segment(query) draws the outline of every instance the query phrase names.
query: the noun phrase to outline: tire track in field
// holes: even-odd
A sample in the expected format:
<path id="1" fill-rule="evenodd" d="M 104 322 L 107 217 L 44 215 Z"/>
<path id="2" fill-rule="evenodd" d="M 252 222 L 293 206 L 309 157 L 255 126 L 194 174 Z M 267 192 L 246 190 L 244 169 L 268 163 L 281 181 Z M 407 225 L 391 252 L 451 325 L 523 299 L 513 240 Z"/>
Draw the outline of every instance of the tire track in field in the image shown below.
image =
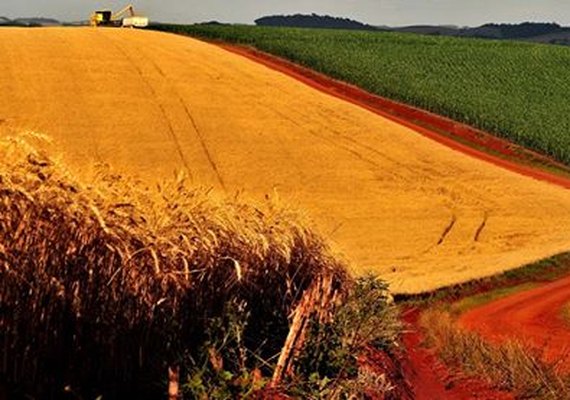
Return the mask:
<path id="1" fill-rule="evenodd" d="M 195 132 L 196 136 L 207 159 L 211 168 L 216 176 L 217 180 L 224 191 L 227 192 L 227 188 L 215 161 L 207 145 L 204 137 L 196 122 L 196 120 L 190 111 L 188 106 L 176 88 L 172 85 L 164 72 L 156 62 L 146 55 L 145 58 L 158 72 L 176 97 L 183 109 L 187 118 Z M 143 50 L 139 48 L 139 52 L 143 53 Z"/>
<path id="2" fill-rule="evenodd" d="M 381 168 L 379 163 L 373 159 L 375 157 L 379 157 L 387 162 L 404 170 L 409 171 L 409 167 L 406 167 L 404 164 L 393 159 L 384 153 L 370 146 L 360 142 L 355 139 L 336 129 L 332 126 L 325 125 L 319 122 L 324 132 L 331 132 L 332 134 L 328 136 L 331 138 L 331 142 L 336 143 L 337 140 L 342 141 L 346 144 L 345 149 L 351 149 L 352 152 L 357 153 L 361 156 L 371 161 L 378 169 L 384 173 L 388 172 L 385 168 Z M 404 182 L 408 183 L 413 180 L 401 174 L 396 174 L 391 171 L 390 175 Z M 292 112 L 297 114 L 298 117 L 303 115 L 293 110 L 289 110 Z M 365 156 L 364 153 L 369 153 L 371 156 Z"/>
<path id="3" fill-rule="evenodd" d="M 333 147 L 347 152 L 360 161 L 366 163 L 369 169 L 375 173 L 380 172 L 384 178 L 388 173 L 399 182 L 406 183 L 417 182 L 413 175 L 391 173 L 392 168 L 387 169 L 382 161 L 399 168 L 411 172 L 408 166 L 373 147 L 359 141 L 348 134 L 337 129 L 331 124 L 327 124 L 317 118 L 310 118 L 311 123 L 316 123 L 316 129 L 308 129 L 303 122 L 307 119 L 307 115 L 302 113 L 295 109 L 290 107 L 283 109 L 273 108 L 257 103 L 265 108 L 268 112 L 276 115 L 282 120 L 301 128 L 306 132 Z M 193 125 L 197 135 L 201 138 L 200 143 L 212 166 L 224 188 L 223 181 L 211 156 L 207 146 L 185 101 L 167 79 L 166 73 L 162 69 L 155 61 L 148 60 L 173 89 L 189 120 Z M 434 244 L 429 249 L 422 253 L 428 252 L 434 248 L 443 244 L 457 222 L 457 218 L 453 214 L 451 223 L 444 228 L 444 232 L 434 238 Z M 271 86 L 272 89 L 284 91 L 278 87 Z M 324 115 L 319 109 L 316 115 Z M 475 236 L 479 237 L 480 232 Z"/>
<path id="4" fill-rule="evenodd" d="M 374 160 L 374 156 L 378 156 L 383 159 L 391 163 L 400 167 L 405 168 L 403 164 L 391 158 L 385 154 L 374 148 L 365 144 L 359 142 L 353 138 L 347 136 L 334 128 L 330 125 L 325 125 L 319 122 L 323 132 L 305 127 L 300 121 L 308 116 L 292 108 L 288 108 L 284 111 L 266 106 L 263 102 L 259 102 L 255 105 L 263 108 L 270 113 L 277 115 L 280 119 L 288 122 L 302 129 L 306 132 L 330 145 L 335 148 L 340 149 L 350 154 L 360 161 L 368 165 L 370 171 L 376 175 L 380 171 L 384 176 L 388 174 L 397 180 L 405 182 L 410 182 L 414 179 L 400 175 L 381 167 L 378 161 Z M 287 94 L 288 92 L 277 86 L 269 84 L 270 88 L 281 92 Z M 242 75 L 248 76 L 253 79 L 255 77 L 242 71 L 238 71 Z M 209 154 L 204 142 L 202 141 L 205 151 Z M 160 69 L 157 65 L 153 62 L 156 68 Z M 162 70 L 161 75 L 166 76 Z M 291 118 L 292 114 L 297 118 Z M 215 165 L 212 160 L 213 167 L 216 168 Z M 332 134 L 327 134 L 327 132 L 332 132 Z M 370 155 L 364 154 L 369 153 Z"/>
<path id="5" fill-rule="evenodd" d="M 228 44 L 218 44 L 220 48 L 263 65 L 268 68 L 286 75 L 315 89 L 368 110 L 407 128 L 411 129 L 428 138 L 452 149 L 510 171 L 522 175 L 570 189 L 570 179 L 563 175 L 555 174 L 535 166 L 529 166 L 524 163 L 525 157 L 537 157 L 548 165 L 564 171 L 568 169 L 551 159 L 520 146 L 515 146 L 517 150 L 522 151 L 525 156 L 521 158 L 517 157 L 506 159 L 496 156 L 460 142 L 438 132 L 440 130 L 465 139 L 477 146 L 481 144 L 477 141 L 473 141 L 463 130 L 491 141 L 494 146 L 509 148 L 508 156 L 512 153 L 512 144 L 495 136 L 441 116 L 372 94 L 349 84 L 334 79 L 292 62 L 256 49 L 243 46 Z"/>
<path id="6" fill-rule="evenodd" d="M 126 51 L 107 35 L 102 32 L 110 43 L 120 52 L 136 71 L 141 80 L 150 91 L 152 96 L 153 101 L 157 106 L 166 122 L 171 139 L 173 142 L 179 157 L 182 163 L 184 168 L 190 177 L 192 178 L 192 171 L 183 151 L 179 140 L 173 127 L 170 119 L 163 104 L 158 99 L 157 92 L 145 76 L 141 69 L 135 61 Z"/>
<path id="7" fill-rule="evenodd" d="M 334 128 L 334 126 L 325 125 L 319 119 L 314 119 L 320 123 L 322 128 L 331 132 L 338 138 L 346 142 L 349 142 L 355 146 L 360 148 L 382 158 L 384 160 L 390 163 L 403 169 L 409 168 L 403 163 L 396 159 L 391 157 L 385 153 L 380 151 L 373 147 L 358 141 L 352 137 L 348 136 L 345 132 L 342 132 Z M 317 114 L 323 117 L 327 117 L 326 116 L 323 110 L 317 113 Z M 344 119 L 342 115 L 337 115 L 336 118 Z M 302 114 L 295 110 L 290 111 L 296 112 L 298 116 Z"/>
<path id="8" fill-rule="evenodd" d="M 437 243 L 437 247 L 438 246 L 442 245 L 447 237 L 451 232 L 457 221 L 457 218 L 455 214 L 453 214 L 449 223 L 444 229 Z"/>
<path id="9" fill-rule="evenodd" d="M 307 115 L 302 113 L 296 109 L 288 107 L 281 112 L 278 109 L 265 106 L 261 101 L 255 105 L 262 107 L 270 113 L 277 115 L 280 119 L 285 120 L 306 131 L 312 135 L 334 147 L 349 153 L 360 161 L 365 163 L 369 166 L 369 170 L 376 174 L 381 171 L 383 179 L 386 175 L 390 175 L 394 180 L 405 183 L 417 182 L 417 178 L 407 165 L 389 156 L 383 152 L 373 147 L 359 141 L 343 132 L 336 129 L 330 124 L 326 124 L 322 122 L 317 118 L 311 118 L 311 122 L 318 123 L 322 130 L 308 130 L 303 124 L 299 122 L 307 118 Z M 410 172 L 407 174 L 398 174 L 393 172 L 395 168 L 389 170 L 385 168 L 381 168 L 379 163 L 375 158 L 377 157 L 393 165 Z M 277 85 L 266 82 L 270 89 L 277 91 L 285 95 L 290 95 L 289 91 L 285 90 Z M 200 71 L 207 74 L 210 78 L 214 79 L 218 76 L 210 71 L 216 70 L 216 64 L 212 64 L 204 71 Z M 234 71 L 251 79 L 255 79 L 255 76 L 242 71 Z M 325 111 L 317 108 L 316 116 L 324 116 Z M 178 55 L 169 52 L 164 49 L 156 49 L 163 51 L 168 56 Z M 342 118 L 342 115 L 335 115 L 336 118 Z M 162 70 L 161 75 L 166 76 Z"/>
<path id="10" fill-rule="evenodd" d="M 188 106 L 176 88 L 167 77 L 166 74 L 160 66 L 150 57 L 146 53 L 141 47 L 137 47 L 138 53 L 141 54 L 145 54 L 144 58 L 156 70 L 177 100 L 181 106 L 186 116 L 186 117 L 195 133 L 199 143 L 217 180 L 224 192 L 227 192 L 227 188 L 224 180 L 206 142 L 205 138 L 198 126 L 196 121 Z M 180 151 L 182 153 L 181 148 Z"/>
<path id="11" fill-rule="evenodd" d="M 372 166 L 377 170 L 380 170 L 380 165 L 374 160 L 364 155 L 356 149 L 341 144 L 336 141 L 334 136 L 324 134 L 313 129 L 308 128 L 302 125 L 299 121 L 306 117 L 306 114 L 303 114 L 291 108 L 287 108 L 287 111 L 295 115 L 297 119 L 290 116 L 276 108 L 269 107 L 262 102 L 258 102 L 255 106 L 265 109 L 268 113 L 276 115 L 282 120 L 290 123 L 295 126 L 300 128 L 304 131 L 338 149 L 340 149 L 351 154 L 362 162 Z M 288 92 L 274 85 L 268 85 L 274 90 L 287 94 Z M 239 71 L 240 74 L 247 77 L 254 78 L 254 76 L 248 74 L 243 71 Z M 330 126 L 323 126 L 323 132 L 332 130 Z M 346 139 L 344 136 L 340 139 Z M 371 171 L 375 172 L 372 168 Z"/>
<path id="12" fill-rule="evenodd" d="M 393 164 L 402 170 L 409 171 L 409 167 L 401 162 L 392 159 L 387 155 L 372 147 L 359 142 L 355 139 L 348 136 L 344 133 L 317 120 L 323 130 L 323 134 L 319 136 L 325 135 L 330 139 L 329 143 L 337 145 L 337 140 L 345 142 L 348 148 L 352 148 L 351 154 L 357 153 L 365 158 L 362 151 L 367 152 L 371 155 L 369 159 L 373 164 L 372 157 L 377 156 L 386 161 Z M 447 193 L 446 197 L 453 203 L 445 207 L 454 210 L 454 203 L 460 199 L 469 198 L 474 208 L 485 208 L 485 201 L 476 193 L 471 192 L 467 186 L 461 193 L 451 194 Z M 444 243 L 458 222 L 458 218 L 455 212 L 451 216 L 449 223 L 445 227 L 436 242 L 420 253 L 421 256 L 444 244 Z M 482 233 L 486 226 L 488 218 L 488 211 L 484 209 L 484 214 L 482 222 L 476 227 L 473 239 L 474 242 L 479 242 Z M 401 181 L 407 183 L 416 182 L 414 177 L 409 178 L 403 175 L 399 175 L 391 174 Z M 286 110 L 301 119 L 306 117 L 299 112 L 293 109 Z M 387 171 L 383 168 L 381 172 L 385 173 Z M 327 136 L 326 132 L 333 133 Z M 427 191 L 434 192 L 432 189 Z M 426 188 L 421 189 L 426 191 Z"/>
<path id="13" fill-rule="evenodd" d="M 106 164 L 101 154 L 100 146 L 93 133 L 88 139 L 96 161 L 99 166 L 102 166 Z M 72 78 L 69 80 L 74 83 L 74 86 L 77 82 L 81 82 L 81 77 L 76 74 L 74 68 L 70 68 L 67 72 Z M 80 108 L 84 109 L 87 107 L 84 106 L 85 102 L 82 95 L 76 95 L 74 98 L 74 105 L 77 106 L 77 102 L 80 102 Z M 72 43 L 69 41 L 67 36 L 60 33 L 57 36 L 60 43 L 64 43 L 68 46 L 72 46 Z M 87 119 L 89 126 L 95 126 L 95 123 L 91 113 L 84 113 L 83 118 Z M 74 93 L 79 94 L 83 93 L 80 90 L 76 90 Z M 8 63 L 9 65 L 12 63 Z"/>
<path id="14" fill-rule="evenodd" d="M 488 218 L 488 212 L 485 212 L 484 215 L 483 219 L 481 223 L 477 229 L 474 236 L 474 242 L 478 242 L 482 233 L 485 228 L 487 224 Z"/>
<path id="15" fill-rule="evenodd" d="M 416 254 L 409 257 L 405 257 L 404 259 L 409 259 L 418 258 L 427 254 L 438 247 L 444 244 L 445 241 L 455 226 L 457 222 L 457 217 L 455 213 L 456 212 L 452 212 L 450 219 L 448 223 L 444 228 L 437 241 L 433 244 L 429 246 L 424 250 Z"/>
<path id="16" fill-rule="evenodd" d="M 350 154 L 354 157 L 368 166 L 369 170 L 375 174 L 379 171 L 386 173 L 389 171 L 382 169 L 380 164 L 376 161 L 362 154 L 355 149 L 335 141 L 334 139 L 315 130 L 304 126 L 295 119 L 278 110 L 264 106 L 262 107 L 277 115 L 283 120 L 288 122 L 297 127 L 301 128 L 310 135 L 323 141 L 330 145 L 331 147 L 339 149 Z M 395 178 L 400 179 L 401 177 L 391 172 L 389 172 Z"/>
<path id="17" fill-rule="evenodd" d="M 205 60 L 200 64 L 205 68 L 199 72 L 201 72 L 208 76 L 208 78 L 216 80 L 219 79 L 219 75 L 215 73 L 217 64 L 209 62 Z M 276 135 L 272 138 L 281 144 L 280 149 L 280 153 L 289 155 L 289 159 L 293 158 L 293 152 L 289 150 L 287 144 L 280 135 Z M 293 165 L 289 168 L 294 168 L 298 176 L 305 178 L 306 176 L 305 172 L 300 169 L 295 165 Z M 255 78 L 255 76 L 244 72 L 245 71 L 235 70 L 234 74 L 239 74 L 242 76 L 246 76 L 250 78 Z M 273 114 L 275 110 L 266 106 L 262 102 L 254 104 L 263 108 Z M 240 90 L 236 90 L 236 96 L 244 96 L 244 92 Z M 185 52 L 194 58 L 194 53 L 188 50 Z M 271 85 L 271 87 L 280 91 L 285 92 L 276 86 Z M 163 49 L 159 49 L 166 52 L 166 54 L 171 54 Z M 176 57 L 175 61 L 180 62 Z M 178 53 L 174 54 L 178 56 Z"/>
<path id="18" fill-rule="evenodd" d="M 368 152 L 373 156 L 378 156 L 382 159 L 390 163 L 399 169 L 411 173 L 410 178 L 404 174 L 397 176 L 402 182 L 411 183 L 417 186 L 423 191 L 429 193 L 433 193 L 441 195 L 437 189 L 430 189 L 430 185 L 421 185 L 417 178 L 421 178 L 407 164 L 395 159 L 375 148 L 366 144 L 362 143 L 333 127 L 329 127 L 318 120 L 324 131 L 330 131 L 340 140 L 354 144 L 355 147 Z M 445 194 L 444 198 L 451 198 L 452 202 L 445 208 L 453 209 L 456 201 L 460 199 L 464 202 L 467 198 L 472 206 L 478 209 L 483 208 L 485 215 L 483 225 L 480 229 L 481 231 L 485 228 L 488 210 L 487 212 L 488 199 L 484 199 L 481 195 L 474 191 L 467 185 L 461 185 L 462 189 L 454 194 L 449 193 Z M 429 163 L 421 167 L 432 172 L 432 176 L 437 177 L 437 171 L 429 169 Z M 292 109 L 291 112 L 296 112 L 298 116 L 302 114 Z M 320 112 L 320 116 L 325 116 L 324 112 Z M 481 232 L 479 232 L 476 238 L 479 238 Z M 341 114 L 338 118 L 342 118 Z"/>
<path id="19" fill-rule="evenodd" d="M 274 109 L 266 108 L 283 119 L 299 127 L 303 127 L 308 133 L 339 149 L 346 151 L 361 161 L 366 163 L 371 166 L 370 170 L 374 172 L 379 170 L 383 173 L 387 173 L 386 169 L 381 167 L 379 163 L 372 158 L 376 155 L 389 162 L 392 162 L 391 158 L 377 150 L 346 136 L 341 132 L 335 129 L 327 129 L 334 133 L 326 135 L 327 127 L 322 123 L 323 132 L 312 129 L 308 129 L 295 119 L 284 113 Z M 435 243 L 419 253 L 420 255 L 424 255 L 438 247 L 443 245 L 457 224 L 458 218 L 455 212 L 453 212 L 448 223 L 445 227 Z M 452 204 L 448 206 L 450 210 L 454 209 L 453 203 L 461 198 L 463 199 L 465 193 L 471 192 L 466 188 L 464 195 L 458 193 L 452 194 L 448 193 L 445 197 L 452 201 Z M 486 225 L 487 217 L 487 211 L 485 211 L 485 216 L 483 221 L 476 230 L 474 237 L 474 241 L 479 241 L 480 236 Z M 476 195 L 471 193 L 469 197 L 473 202 L 472 206 L 477 207 L 483 207 L 483 200 Z M 408 183 L 414 182 L 414 178 L 408 178 L 402 175 L 391 173 L 391 176 L 399 181 Z M 288 109 L 289 112 L 297 116 L 301 119 L 305 116 L 294 110 Z M 401 169 L 409 170 L 409 168 L 399 162 L 393 162 Z M 363 154 L 362 150 L 373 154 L 370 157 Z M 338 142 L 343 141 L 344 145 Z"/>
<path id="20" fill-rule="evenodd" d="M 186 104 L 182 98 L 179 95 L 178 98 L 183 108 L 195 131 L 203 151 L 206 156 L 211 167 L 215 174 L 220 185 L 225 192 L 227 192 L 227 188 L 219 170 L 216 163 L 213 158 L 206 143 L 205 139 L 200 131 L 197 126 L 195 119 L 190 112 Z"/>

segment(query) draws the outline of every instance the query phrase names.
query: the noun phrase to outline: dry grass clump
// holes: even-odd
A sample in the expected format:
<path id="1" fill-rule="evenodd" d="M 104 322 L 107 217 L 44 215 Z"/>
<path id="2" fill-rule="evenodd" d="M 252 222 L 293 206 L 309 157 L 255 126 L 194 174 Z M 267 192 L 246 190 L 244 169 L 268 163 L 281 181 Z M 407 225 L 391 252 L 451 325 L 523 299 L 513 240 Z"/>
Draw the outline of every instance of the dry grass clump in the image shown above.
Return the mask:
<path id="1" fill-rule="evenodd" d="M 487 342 L 476 333 L 466 331 L 457 326 L 449 313 L 438 309 L 424 311 L 421 318 L 421 325 L 425 330 L 428 344 L 436 349 L 441 357 L 448 362 L 460 368 L 465 372 L 485 378 L 498 389 L 514 393 L 516 398 L 527 399 L 570 399 L 570 377 L 559 373 L 555 363 L 548 363 L 544 361 L 541 352 L 516 341 L 508 341 L 503 344 L 495 345 Z"/>
<path id="2" fill-rule="evenodd" d="M 289 317 L 305 291 L 316 281 L 325 277 L 331 283 L 329 291 L 341 292 L 347 278 L 344 267 L 333 258 L 321 238 L 307 229 L 297 214 L 270 202 L 260 209 L 235 200 L 217 200 L 206 191 L 191 189 L 182 177 L 155 188 L 108 172 L 101 172 L 87 184 L 74 178 L 47 156 L 16 139 L 0 141 L 0 373 L 23 393 L 44 398 L 61 398 L 64 391 L 85 398 L 131 396 L 153 398 L 166 391 L 161 381 L 166 379 L 167 368 L 185 358 L 196 357 L 207 339 L 207 328 L 213 319 L 223 317 L 227 304 L 239 304 L 241 313 L 250 315 L 243 341 L 262 356 L 274 355 L 281 349 L 289 328 Z"/>
<path id="3" fill-rule="evenodd" d="M 570 303 L 567 303 L 562 309 L 561 314 L 562 318 L 568 327 L 569 325 L 570 327 Z"/>

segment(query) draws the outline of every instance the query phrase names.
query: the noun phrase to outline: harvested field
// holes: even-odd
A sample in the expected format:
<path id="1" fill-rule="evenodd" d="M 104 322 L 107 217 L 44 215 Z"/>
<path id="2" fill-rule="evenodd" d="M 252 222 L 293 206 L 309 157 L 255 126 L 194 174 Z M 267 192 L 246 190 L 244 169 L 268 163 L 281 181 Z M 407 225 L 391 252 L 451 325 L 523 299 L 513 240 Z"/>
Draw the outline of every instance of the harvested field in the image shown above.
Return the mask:
<path id="1" fill-rule="evenodd" d="M 372 271 L 388 279 L 396 292 L 418 292 L 494 273 L 568 250 L 570 239 L 570 192 L 554 185 L 534 180 L 467 156 L 432 141 L 411 130 L 361 108 L 315 90 L 287 76 L 212 45 L 191 39 L 157 32 L 99 29 L 4 29 L 0 31 L 0 129 L 6 132 L 36 130 L 51 136 L 68 163 L 89 170 L 95 162 L 111 163 L 115 169 L 153 181 L 171 176 L 174 170 L 186 171 L 196 184 L 257 201 L 275 192 L 287 202 L 305 209 L 321 231 L 359 272 Z"/>

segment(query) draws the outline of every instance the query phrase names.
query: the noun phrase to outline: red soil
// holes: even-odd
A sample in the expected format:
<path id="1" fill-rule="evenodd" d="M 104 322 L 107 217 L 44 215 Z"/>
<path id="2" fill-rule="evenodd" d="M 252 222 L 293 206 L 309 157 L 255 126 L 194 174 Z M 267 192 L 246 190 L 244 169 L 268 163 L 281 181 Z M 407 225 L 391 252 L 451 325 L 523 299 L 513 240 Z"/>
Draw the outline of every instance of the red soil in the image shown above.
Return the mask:
<path id="1" fill-rule="evenodd" d="M 473 399 L 506 400 L 514 399 L 513 395 L 495 390 L 484 380 L 455 373 L 441 363 L 434 351 L 422 346 L 423 336 L 418 328 L 418 321 L 420 310 L 415 309 L 407 311 L 404 318 L 410 329 L 404 336 L 404 345 L 407 350 L 407 358 L 404 362 L 404 373 L 414 391 L 414 400 L 430 400 L 451 399 L 466 400 Z"/>
<path id="2" fill-rule="evenodd" d="M 560 361 L 559 367 L 565 372 L 570 372 L 570 363 L 562 362 L 570 353 L 570 329 L 565 323 L 561 314 L 563 307 L 570 302 L 570 276 L 564 279 L 501 299 L 471 310 L 460 317 L 459 324 L 468 329 L 478 332 L 491 341 L 498 343 L 507 339 L 515 338 L 543 351 L 546 360 L 554 362 Z"/>
<path id="3" fill-rule="evenodd" d="M 552 183 L 570 189 L 570 178 L 553 174 L 529 165 L 528 163 L 547 165 L 562 170 L 570 172 L 568 168 L 544 156 L 469 126 L 429 112 L 372 94 L 352 85 L 332 79 L 326 76 L 288 61 L 252 48 L 233 45 L 219 44 L 219 46 L 233 53 L 243 56 L 294 78 L 311 87 L 364 108 L 383 117 L 394 121 L 448 147 L 514 172 L 540 180 Z M 483 147 L 486 151 L 478 150 Z"/>

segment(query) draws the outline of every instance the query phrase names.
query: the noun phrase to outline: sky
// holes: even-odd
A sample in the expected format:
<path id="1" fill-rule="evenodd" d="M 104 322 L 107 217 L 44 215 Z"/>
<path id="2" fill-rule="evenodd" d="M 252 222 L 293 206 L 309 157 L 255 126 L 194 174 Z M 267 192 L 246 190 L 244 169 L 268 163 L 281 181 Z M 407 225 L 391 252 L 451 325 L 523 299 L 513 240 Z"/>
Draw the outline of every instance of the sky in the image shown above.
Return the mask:
<path id="1" fill-rule="evenodd" d="M 417 24 L 439 24 L 465 26 L 476 26 L 489 22 L 521 22 L 526 21 L 557 22 L 563 25 L 570 25 L 570 0 L 307 0 L 156 0 L 134 0 L 133 4 L 138 12 L 148 16 L 154 21 L 182 23 L 189 23 L 215 20 L 234 23 L 251 23 L 261 16 L 277 14 L 312 13 L 348 17 L 374 25 L 399 26 Z M 120 9 L 129 0 L 0 0 L 0 15 L 9 17 L 36 16 L 50 17 L 65 21 L 86 20 L 93 9 Z"/>

